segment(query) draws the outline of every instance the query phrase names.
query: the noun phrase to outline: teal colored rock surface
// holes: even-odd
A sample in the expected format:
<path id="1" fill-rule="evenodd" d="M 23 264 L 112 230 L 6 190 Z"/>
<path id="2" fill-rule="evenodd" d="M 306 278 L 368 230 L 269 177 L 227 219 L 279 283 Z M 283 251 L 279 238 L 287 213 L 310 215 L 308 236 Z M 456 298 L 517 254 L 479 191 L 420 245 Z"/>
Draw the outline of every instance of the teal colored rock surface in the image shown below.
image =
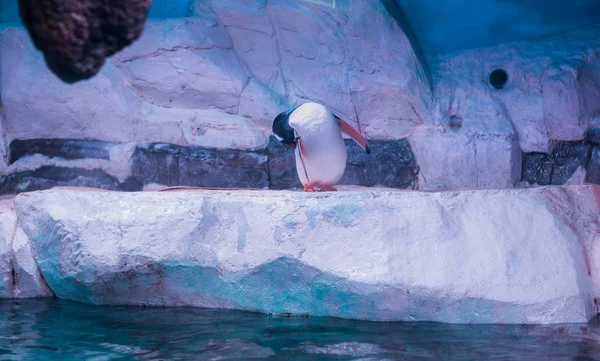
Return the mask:
<path id="1" fill-rule="evenodd" d="M 12 199 L 2 199 L 0 202 L 0 299 L 13 298 L 28 298 L 47 297 L 53 295 L 40 273 L 32 250 L 31 243 L 21 227 L 16 216 Z"/>
<path id="2" fill-rule="evenodd" d="M 60 298 L 93 304 L 209 307 L 275 313 L 287 313 L 381 321 L 433 321 L 455 323 L 546 323 L 585 322 L 594 316 L 598 269 L 593 242 L 598 233 L 598 209 L 593 186 L 531 188 L 527 189 L 447 192 L 436 193 L 366 189 L 319 194 L 267 191 L 183 191 L 122 193 L 59 189 L 21 194 L 14 200 L 19 222 L 29 239 L 41 271 L 53 292 Z"/>

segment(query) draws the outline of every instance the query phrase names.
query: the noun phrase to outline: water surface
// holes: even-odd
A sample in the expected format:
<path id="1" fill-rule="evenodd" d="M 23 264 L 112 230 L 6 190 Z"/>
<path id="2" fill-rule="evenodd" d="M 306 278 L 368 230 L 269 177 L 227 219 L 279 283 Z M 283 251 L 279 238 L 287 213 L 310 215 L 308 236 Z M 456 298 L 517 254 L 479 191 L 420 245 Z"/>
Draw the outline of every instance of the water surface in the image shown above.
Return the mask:
<path id="1" fill-rule="evenodd" d="M 0 360 L 95 360 L 318 360 L 558 360 L 581 361 L 600 360 L 600 329 L 596 323 L 575 325 L 538 326 L 487 326 L 447 325 L 431 323 L 377 323 L 325 318 L 279 317 L 243 312 L 180 308 L 97 307 L 57 300 L 0 301 Z"/>

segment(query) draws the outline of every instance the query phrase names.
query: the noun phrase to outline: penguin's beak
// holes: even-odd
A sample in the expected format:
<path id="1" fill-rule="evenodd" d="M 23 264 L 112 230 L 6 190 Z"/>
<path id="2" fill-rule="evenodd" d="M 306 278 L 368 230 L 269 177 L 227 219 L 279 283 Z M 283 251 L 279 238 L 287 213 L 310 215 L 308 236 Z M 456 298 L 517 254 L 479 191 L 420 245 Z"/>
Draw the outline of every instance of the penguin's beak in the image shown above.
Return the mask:
<path id="1" fill-rule="evenodd" d="M 287 143 L 285 140 L 281 140 L 281 143 L 285 145 L 289 145 L 290 146 L 294 149 L 296 148 L 296 141 L 290 142 L 292 143 Z"/>

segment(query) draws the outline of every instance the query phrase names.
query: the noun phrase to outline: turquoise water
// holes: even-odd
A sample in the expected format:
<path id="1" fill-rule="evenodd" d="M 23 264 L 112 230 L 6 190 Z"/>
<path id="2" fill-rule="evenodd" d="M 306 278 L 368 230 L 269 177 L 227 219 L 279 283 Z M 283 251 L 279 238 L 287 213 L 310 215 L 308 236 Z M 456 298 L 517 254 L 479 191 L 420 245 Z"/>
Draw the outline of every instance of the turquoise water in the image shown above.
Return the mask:
<path id="1" fill-rule="evenodd" d="M 376 323 L 324 318 L 287 318 L 240 312 L 182 308 L 174 309 L 123 307 L 95 307 L 50 299 L 46 300 L 0 301 L 0 360 L 141 360 L 337 360 L 558 360 L 581 361 L 600 360 L 600 329 L 597 324 L 546 326 L 482 326 L 448 325 L 429 323 Z"/>

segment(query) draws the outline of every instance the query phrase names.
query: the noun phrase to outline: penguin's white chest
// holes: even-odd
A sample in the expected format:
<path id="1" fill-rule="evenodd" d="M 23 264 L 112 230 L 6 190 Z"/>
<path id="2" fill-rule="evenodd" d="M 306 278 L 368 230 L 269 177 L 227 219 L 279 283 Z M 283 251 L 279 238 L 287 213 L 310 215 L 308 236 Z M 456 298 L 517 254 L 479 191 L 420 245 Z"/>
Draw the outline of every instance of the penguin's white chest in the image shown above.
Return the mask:
<path id="1" fill-rule="evenodd" d="M 303 145 L 304 152 L 300 156 L 300 150 L 296 148 L 296 167 L 299 178 L 303 185 L 320 186 L 333 186 L 337 184 L 344 174 L 346 163 L 347 153 L 342 139 L 342 146 L 331 144 L 330 146 L 312 147 Z"/>
<path id="2" fill-rule="evenodd" d="M 331 113 L 323 106 L 313 103 L 307 103 L 298 108 L 290 118 L 290 125 L 297 131 L 301 146 L 296 147 L 296 167 L 298 175 L 303 185 L 318 186 L 334 186 L 343 176 L 346 164 L 347 153 L 343 137 L 337 122 Z"/>

